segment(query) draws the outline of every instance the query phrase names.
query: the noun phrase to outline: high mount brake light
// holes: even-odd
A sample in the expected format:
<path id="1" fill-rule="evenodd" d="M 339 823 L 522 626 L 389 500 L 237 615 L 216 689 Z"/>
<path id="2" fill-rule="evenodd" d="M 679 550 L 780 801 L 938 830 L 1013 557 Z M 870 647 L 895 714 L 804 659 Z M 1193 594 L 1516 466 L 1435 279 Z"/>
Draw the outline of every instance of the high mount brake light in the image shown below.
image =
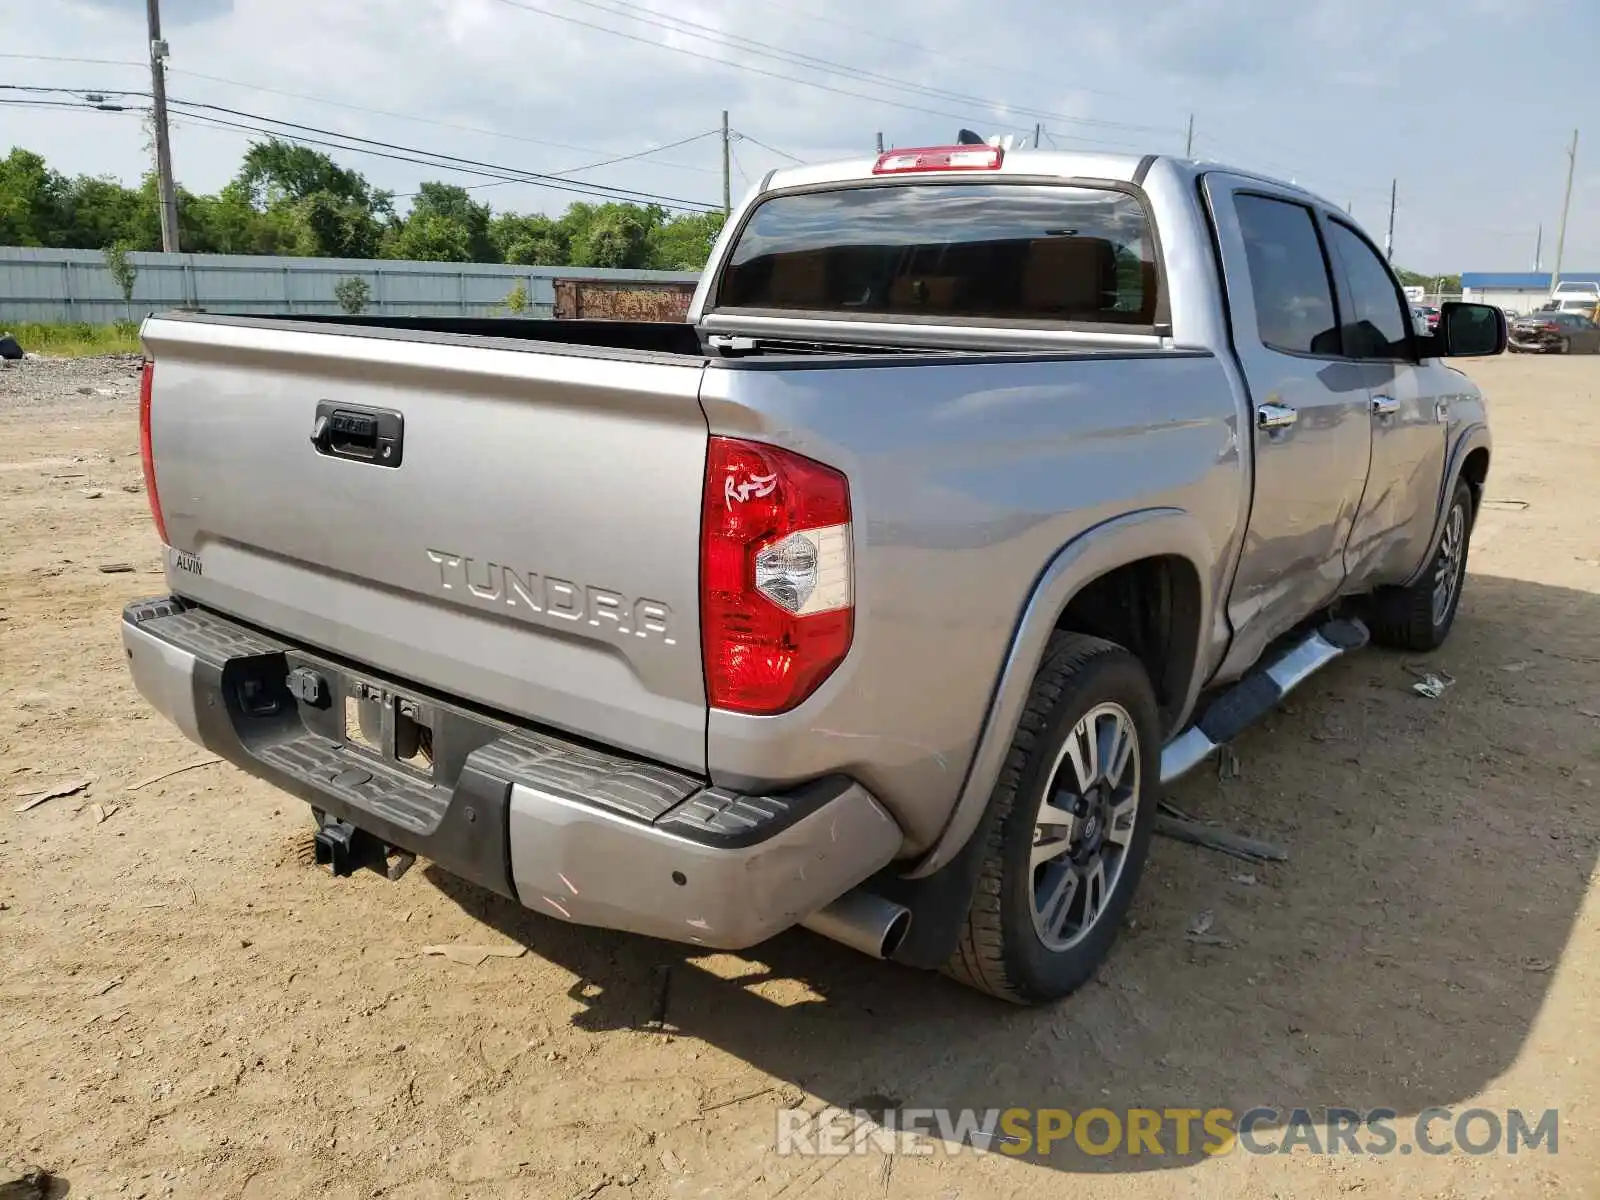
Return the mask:
<path id="1" fill-rule="evenodd" d="M 714 708 L 756 715 L 772 715 L 793 709 L 820 686 L 847 656 L 853 634 L 853 591 L 849 489 L 844 475 L 811 459 L 771 445 L 724 437 L 709 439 L 702 508 L 701 561 L 701 633 L 708 702 Z"/>
<path id="2" fill-rule="evenodd" d="M 873 169 L 875 175 L 939 171 L 982 170 L 997 170 L 1003 162 L 1004 152 L 1000 147 L 982 146 L 950 146 L 901 149 L 885 152 L 878 157 Z"/>
<path id="3" fill-rule="evenodd" d="M 146 358 L 141 371 L 139 421 L 141 463 L 146 492 L 157 534 L 164 546 L 169 543 L 160 502 L 154 465 L 151 426 L 154 363 Z"/>

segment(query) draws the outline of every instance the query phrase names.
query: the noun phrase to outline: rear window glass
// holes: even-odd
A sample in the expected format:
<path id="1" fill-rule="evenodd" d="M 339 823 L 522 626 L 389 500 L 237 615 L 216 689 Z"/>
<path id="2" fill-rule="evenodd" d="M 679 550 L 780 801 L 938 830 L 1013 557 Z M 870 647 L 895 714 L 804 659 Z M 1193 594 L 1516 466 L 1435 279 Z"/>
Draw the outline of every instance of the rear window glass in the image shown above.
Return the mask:
<path id="1" fill-rule="evenodd" d="M 942 183 L 852 188 L 773 197 L 756 208 L 726 262 L 716 297 L 716 307 L 841 312 L 846 314 L 1001 319 L 1129 325 L 1153 325 L 1157 306 L 1157 273 L 1153 239 L 1143 204 L 1130 195 L 1103 189 L 1049 185 Z"/>

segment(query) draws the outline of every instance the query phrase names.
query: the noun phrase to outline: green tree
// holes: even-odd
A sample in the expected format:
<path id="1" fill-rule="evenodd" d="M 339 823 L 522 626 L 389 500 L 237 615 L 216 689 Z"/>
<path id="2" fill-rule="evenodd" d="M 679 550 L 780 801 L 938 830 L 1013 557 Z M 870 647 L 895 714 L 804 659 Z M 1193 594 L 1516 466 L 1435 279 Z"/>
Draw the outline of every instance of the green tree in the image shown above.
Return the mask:
<path id="1" fill-rule="evenodd" d="M 497 261 L 513 264 L 557 266 L 568 264 L 570 253 L 570 234 L 562 223 L 543 215 L 526 215 L 503 212 L 492 219 L 489 226 L 489 236 Z"/>
<path id="2" fill-rule="evenodd" d="M 333 289 L 335 297 L 342 311 L 348 315 L 358 315 L 364 311 L 371 301 L 371 288 L 365 279 L 358 277 L 347 277 L 337 282 Z"/>
<path id="3" fill-rule="evenodd" d="M 382 257 L 426 261 L 464 262 L 473 261 L 470 232 L 465 225 L 449 217 L 435 213 L 413 213 L 404 222 L 392 227 L 383 240 Z"/>
<path id="4" fill-rule="evenodd" d="M 47 246 L 57 244 L 57 234 L 62 222 L 62 201 L 67 182 L 59 173 L 49 169 L 44 158 L 36 153 L 14 147 L 9 155 L 0 162 L 0 244 L 28 246 Z"/>
<path id="5" fill-rule="evenodd" d="M 189 226 L 184 230 L 184 246 L 192 251 L 235 254 L 291 254 L 299 251 L 299 233 L 293 212 L 285 207 L 262 213 L 252 205 L 248 190 L 235 179 L 214 196 L 195 197 L 191 206 Z"/>
<path id="6" fill-rule="evenodd" d="M 310 148 L 274 139 L 250 145 L 236 180 L 246 189 L 253 205 L 263 211 L 284 200 L 298 201 L 318 193 L 326 193 L 338 199 L 363 203 L 371 207 L 375 194 L 360 173 L 339 166 L 327 155 Z"/>
<path id="7" fill-rule="evenodd" d="M 330 192 L 318 191 L 295 202 L 290 211 L 295 237 L 292 252 L 304 256 L 363 258 L 377 257 L 381 244 L 384 228 L 369 202 L 341 198 Z"/>
<path id="8" fill-rule="evenodd" d="M 124 300 L 127 319 L 132 320 L 132 296 L 137 277 L 137 266 L 130 260 L 128 244 L 122 242 L 116 242 L 104 247 L 103 256 L 107 269 Z"/>
<path id="9" fill-rule="evenodd" d="M 214 194 L 198 195 L 178 187 L 180 237 L 186 251 L 360 258 L 389 257 L 430 260 L 686 270 L 702 267 L 723 223 L 719 213 L 671 215 L 658 206 L 576 202 L 560 216 L 493 211 L 465 188 L 434 181 L 423 183 L 404 217 L 395 212 L 392 194 L 373 188 L 361 174 L 312 149 L 269 138 L 249 146 L 235 178 Z M 130 187 L 110 178 L 62 176 L 37 153 L 16 146 L 0 162 L 0 244 L 98 249 L 118 243 L 130 250 L 160 250 L 159 197 L 153 173 Z"/>
<path id="10" fill-rule="evenodd" d="M 721 212 L 681 214 L 666 221 L 653 230 L 648 266 L 665 270 L 698 270 L 705 265 L 726 218 Z"/>
<path id="11" fill-rule="evenodd" d="M 1430 292 L 1441 291 L 1445 294 L 1461 293 L 1460 274 L 1427 275 L 1396 266 L 1395 271 L 1402 284 L 1406 286 L 1422 286 Z"/>
<path id="12" fill-rule="evenodd" d="M 409 214 L 392 228 L 384 249 L 386 256 L 444 261 L 498 262 L 495 246 L 490 236 L 490 210 L 488 205 L 474 202 L 465 188 L 437 182 L 424 182 L 420 186 Z"/>
<path id="13" fill-rule="evenodd" d="M 561 223 L 569 229 L 571 265 L 612 268 L 642 268 L 649 262 L 651 235 L 663 215 L 661 210 L 618 203 L 595 205 L 576 203 L 571 206 Z"/>
<path id="14" fill-rule="evenodd" d="M 526 283 L 519 281 L 508 293 L 502 303 L 502 307 L 515 316 L 524 316 L 531 305 Z"/>
<path id="15" fill-rule="evenodd" d="M 68 182 L 62 198 L 60 223 L 52 243 L 58 246 L 84 248 L 109 246 L 114 243 L 128 241 L 133 236 L 141 201 L 139 192 L 111 179 L 80 176 Z"/>

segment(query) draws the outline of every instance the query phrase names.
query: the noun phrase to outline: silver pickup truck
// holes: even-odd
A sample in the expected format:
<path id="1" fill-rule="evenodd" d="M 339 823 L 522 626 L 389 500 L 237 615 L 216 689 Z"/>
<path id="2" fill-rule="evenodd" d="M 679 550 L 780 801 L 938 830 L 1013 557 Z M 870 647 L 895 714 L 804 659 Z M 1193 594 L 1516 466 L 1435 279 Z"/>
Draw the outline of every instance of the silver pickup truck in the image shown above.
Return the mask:
<path id="1" fill-rule="evenodd" d="M 121 630 L 140 692 L 193 740 L 311 804 L 318 856 L 342 874 L 364 864 L 399 871 L 418 855 L 546 916 L 720 948 L 746 948 L 794 925 L 1020 1002 L 1051 1001 L 1082 984 L 1108 952 L 1143 868 L 1159 793 L 1329 661 L 1369 642 L 1426 652 L 1450 632 L 1491 450 L 1480 391 L 1444 359 L 1501 352 L 1507 333 L 1498 309 L 1447 303 L 1436 334 L 1420 335 L 1385 258 L 1343 211 L 1295 186 L 1210 164 L 960 145 L 769 174 L 732 215 L 684 323 L 155 315 L 143 327 L 142 458 L 171 595 L 128 605 Z"/>

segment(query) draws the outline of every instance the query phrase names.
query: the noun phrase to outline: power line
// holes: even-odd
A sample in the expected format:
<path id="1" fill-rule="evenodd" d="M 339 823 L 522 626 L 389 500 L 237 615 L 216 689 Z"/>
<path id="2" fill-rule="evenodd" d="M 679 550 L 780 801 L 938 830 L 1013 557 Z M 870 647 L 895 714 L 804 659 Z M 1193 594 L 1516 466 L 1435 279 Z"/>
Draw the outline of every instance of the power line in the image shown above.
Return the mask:
<path id="1" fill-rule="evenodd" d="M 51 100 L 40 98 L 0 98 L 0 105 L 42 109 L 61 109 L 86 112 L 109 111 L 116 112 L 129 110 L 121 106 L 98 106 L 80 101 Z"/>
<path id="2" fill-rule="evenodd" d="M 971 115 L 930 108 L 837 87 L 816 81 L 772 71 L 749 64 L 735 62 L 683 47 L 671 46 L 655 40 L 555 12 L 521 0 L 496 0 L 502 4 L 608 34 L 616 37 L 785 82 L 793 83 L 856 99 L 906 110 L 944 117 L 966 122 L 972 119 Z M 1074 138 L 1078 141 L 1124 149 L 1138 149 L 1122 143 L 1096 142 L 1092 139 Z"/>
<path id="3" fill-rule="evenodd" d="M 266 134 L 278 140 L 300 145 L 315 146 L 376 157 L 491 179 L 499 182 L 522 183 L 585 196 L 616 201 L 629 199 L 607 192 L 594 191 L 592 186 L 579 183 L 556 183 L 534 180 L 518 175 L 500 175 L 489 169 L 456 166 L 409 155 L 362 147 L 358 147 L 299 134 L 290 134 L 257 125 L 231 121 L 204 114 L 181 111 L 174 115 L 182 123 L 187 122 L 257 135 Z M 660 200 L 651 201 L 664 207 L 685 209 L 698 212 L 711 210 L 712 206 L 697 202 Z"/>
<path id="4" fill-rule="evenodd" d="M 119 60 L 65 56 L 13 53 L 0 53 L 0 59 L 5 59 L 99 65 L 134 67 L 146 68 L 148 63 L 129 60 Z"/>
<path id="5" fill-rule="evenodd" d="M 1140 132 L 1169 133 L 1169 129 L 1075 116 L 1004 103 L 966 93 L 925 85 L 778 46 L 724 31 L 689 19 L 658 12 L 628 0 L 571 0 L 571 2 L 630 20 L 678 32 L 689 30 L 714 43 L 811 69 L 820 70 L 942 100 L 974 105 L 996 112 L 1019 113 L 1071 123 Z"/>
<path id="6" fill-rule="evenodd" d="M 803 163 L 805 160 L 788 152 L 769 145 L 742 131 L 737 131 L 740 138 L 750 141 L 757 146 L 772 153 L 796 163 Z"/>
<path id="7" fill-rule="evenodd" d="M 172 100 L 171 104 L 190 109 L 201 109 L 279 126 L 366 145 L 418 155 L 426 155 L 443 163 L 478 167 L 525 177 L 524 182 L 558 181 L 571 183 L 553 174 L 530 171 L 439 152 L 353 135 L 217 105 L 196 102 Z M 584 187 L 596 193 L 614 193 L 620 198 L 635 197 L 687 206 L 699 207 L 701 203 L 647 192 L 587 182 Z"/>
<path id="8" fill-rule="evenodd" d="M 553 173 L 558 176 L 565 177 L 582 172 L 627 161 L 641 159 L 662 151 L 679 147 L 721 133 L 718 129 L 706 131 L 678 141 L 640 151 Z M 468 185 L 472 188 L 484 188 L 497 186 L 513 180 L 498 180 L 479 184 Z M 421 193 L 405 193 L 394 198 L 408 198 Z"/>
<path id="9" fill-rule="evenodd" d="M 492 129 L 429 118 L 260 85 L 199 72 L 174 68 L 170 73 L 240 88 L 383 117 L 503 139 L 591 154 L 605 153 L 596 147 L 550 141 Z M 713 169 L 687 164 L 663 162 L 656 165 L 705 173 L 716 173 Z"/>
<path id="10" fill-rule="evenodd" d="M 647 157 L 659 152 L 676 148 L 719 134 L 720 129 L 711 129 L 674 142 L 636 152 L 609 158 L 596 162 L 558 172 L 557 175 L 568 175 Z"/>
<path id="11" fill-rule="evenodd" d="M 190 118 L 294 141 L 409 162 L 507 182 L 517 182 L 617 200 L 658 203 L 668 207 L 710 210 L 711 204 L 632 189 L 565 179 L 557 175 L 526 170 L 344 133 L 216 105 L 173 99 L 169 103 Z M 280 126 L 318 137 L 290 135 L 269 126 Z M 251 123 L 245 124 L 216 117 L 211 113 L 222 113 Z M 320 138 L 340 139 L 331 143 Z"/>
<path id="12" fill-rule="evenodd" d="M 708 204 L 631 189 L 564 179 L 568 175 L 638 158 L 700 140 L 720 131 L 710 130 L 668 144 L 575 167 L 562 172 L 542 173 L 452 156 L 425 149 L 375 140 L 235 109 L 174 98 L 169 102 L 191 119 L 205 119 L 203 114 L 189 111 L 195 109 L 218 111 L 256 124 L 247 125 L 210 118 L 208 122 L 220 127 L 240 129 L 355 152 L 364 152 L 360 146 L 292 138 L 269 126 L 283 126 L 336 139 L 422 156 L 399 159 L 423 165 L 456 169 L 455 163 L 487 168 L 500 174 L 489 176 L 494 182 L 477 186 L 493 186 L 504 183 L 540 184 L 544 180 L 559 180 L 582 187 L 582 194 L 628 200 L 641 199 L 673 207 L 710 208 Z M 0 90 L 75 96 L 78 102 L 35 99 L 0 102 L 23 106 L 124 112 L 125 108 L 90 104 L 85 97 L 111 96 L 150 99 L 150 92 L 122 89 L 78 88 L 37 85 L 0 84 Z M 557 190 L 577 190 L 569 186 Z"/>

